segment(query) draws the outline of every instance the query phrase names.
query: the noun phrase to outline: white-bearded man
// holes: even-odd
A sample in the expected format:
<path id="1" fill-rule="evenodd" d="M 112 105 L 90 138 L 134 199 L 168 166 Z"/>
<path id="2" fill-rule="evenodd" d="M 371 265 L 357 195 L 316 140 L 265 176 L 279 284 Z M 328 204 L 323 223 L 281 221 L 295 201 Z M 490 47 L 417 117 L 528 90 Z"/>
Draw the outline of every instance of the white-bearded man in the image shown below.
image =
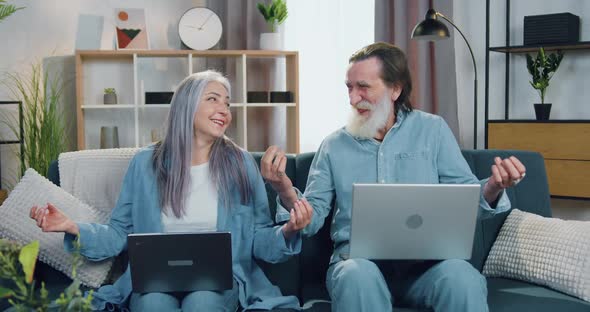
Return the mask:
<path id="1" fill-rule="evenodd" d="M 264 177 L 278 193 L 277 221 L 285 221 L 295 217 L 292 212 L 298 199 L 311 205 L 314 213 L 311 222 L 303 231 L 303 235 L 314 235 L 322 227 L 335 199 L 337 209 L 332 220 L 331 232 L 334 248 L 326 278 L 326 285 L 332 301 L 332 311 L 391 311 L 394 301 L 413 307 L 431 308 L 437 311 L 488 311 L 486 279 L 466 261 L 455 259 L 440 261 L 383 261 L 375 262 L 363 259 L 348 259 L 351 217 L 352 183 L 415 183 L 426 184 L 449 183 L 468 184 L 481 183 L 481 191 L 478 218 L 486 218 L 510 209 L 510 203 L 504 189 L 517 183 L 525 174 L 525 167 L 515 156 L 504 159 L 496 158 L 490 178 L 479 181 L 471 172 L 449 127 L 441 117 L 413 109 L 410 100 L 412 85 L 406 57 L 400 49 L 388 43 L 375 43 L 361 49 L 350 57 L 346 80 L 352 111 L 348 124 L 327 137 L 320 146 L 311 165 L 305 195 L 295 188 L 284 173 L 286 162 L 285 153 L 274 145 L 269 148 L 262 159 L 261 170 Z"/>

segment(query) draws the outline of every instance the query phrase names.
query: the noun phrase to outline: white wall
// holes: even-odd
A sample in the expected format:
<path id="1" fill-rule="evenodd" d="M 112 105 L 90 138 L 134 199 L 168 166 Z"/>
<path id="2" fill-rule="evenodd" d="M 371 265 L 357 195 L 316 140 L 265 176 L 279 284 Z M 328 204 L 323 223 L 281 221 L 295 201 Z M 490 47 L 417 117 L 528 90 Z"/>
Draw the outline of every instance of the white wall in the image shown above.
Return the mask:
<path id="1" fill-rule="evenodd" d="M 180 42 L 177 32 L 178 19 L 189 8 L 202 5 L 205 0 L 181 0 L 169 1 L 147 0 L 87 0 L 83 1 L 73 0 L 13 0 L 8 2 L 26 8 L 17 12 L 0 23 L 0 42 L 2 42 L 0 62 L 0 73 L 13 72 L 26 73 L 33 62 L 55 62 L 54 72 L 63 72 L 62 77 L 66 84 L 64 94 L 64 103 L 67 116 L 72 119 L 75 106 L 75 94 L 74 83 L 75 75 L 73 56 L 76 48 L 83 46 L 111 50 L 115 49 L 114 8 L 146 8 L 146 20 L 151 49 L 180 49 Z M 16 181 L 18 162 L 13 151 L 15 146 L 3 145 L 0 147 L 3 187 L 9 186 Z M 11 100 L 12 96 L 5 86 L 0 83 L 0 100 Z M 95 25 L 102 20 L 102 29 L 89 27 L 81 32 L 79 25 Z M 7 137 L 12 133 L 4 127 L 0 127 L 0 136 Z M 75 142 L 75 132 L 69 134 Z M 97 40 L 90 40 L 93 36 Z M 84 39 L 77 42 L 77 38 Z"/>
<path id="2" fill-rule="evenodd" d="M 285 23 L 284 29 L 286 50 L 299 50 L 300 128 L 300 152 L 316 151 L 324 137 L 345 125 L 350 109 L 347 91 L 344 82 L 349 57 L 357 50 L 374 41 L 374 1 L 336 0 L 293 0 L 287 2 L 289 13 L 289 17 Z"/>
<path id="3" fill-rule="evenodd" d="M 590 111 L 587 100 L 590 96 L 590 88 L 587 88 L 587 74 L 590 69 L 590 50 L 584 51 L 566 51 L 560 67 L 551 81 L 546 97 L 546 102 L 553 103 L 550 119 L 590 119 Z M 462 30 L 472 45 L 478 68 L 478 105 L 479 109 L 478 130 L 478 147 L 483 148 L 484 137 L 485 67 L 485 1 L 454 0 L 453 13 L 454 21 Z M 580 41 L 590 41 L 590 1 L 568 0 L 557 1 L 549 0 L 520 0 L 511 2 L 511 24 L 510 29 L 511 45 L 523 45 L 523 16 L 530 15 L 569 12 L 580 16 Z M 461 137 L 464 147 L 468 146 L 467 142 L 472 142 L 473 120 L 473 69 L 468 51 L 461 37 L 455 36 L 455 61 L 457 65 L 457 82 Z M 541 103 L 538 94 L 529 84 L 530 76 L 526 69 L 526 61 L 523 54 L 511 54 L 510 59 L 510 119 L 535 119 L 533 103 Z M 504 65 L 505 53 L 490 52 L 490 68 L 489 101 L 490 119 L 504 119 Z M 491 1 L 490 46 L 505 46 L 505 1 Z"/>
<path id="4" fill-rule="evenodd" d="M 71 0 L 46 0 L 40 1 L 30 0 L 28 1 L 9 1 L 9 2 L 26 8 L 15 13 L 0 24 L 0 38 L 3 42 L 2 55 L 0 59 L 0 71 L 16 70 L 27 66 L 32 61 L 53 55 L 73 55 L 76 45 L 76 40 L 80 15 L 84 15 L 104 18 L 102 33 L 100 40 L 100 48 L 110 50 L 115 48 L 114 13 L 114 8 L 146 8 L 146 17 L 151 49 L 172 49 L 180 47 L 180 41 L 176 30 L 179 17 L 189 8 L 199 4 L 204 1 L 188 0 L 162 1 L 154 0 L 87 0 L 83 1 Z M 0 89 L 0 96 L 4 96 L 4 90 Z"/>
<path id="5" fill-rule="evenodd" d="M 285 49 L 300 51 L 300 114 L 301 128 L 300 139 L 302 151 L 315 151 L 324 137 L 345 124 L 349 111 L 349 107 L 344 80 L 349 55 L 361 47 L 374 41 L 374 1 L 299 0 L 288 2 L 290 13 L 285 25 Z M 94 22 L 104 17 L 98 45 L 102 49 L 115 49 L 113 9 L 120 7 L 145 7 L 151 49 L 175 49 L 181 47 L 176 31 L 177 20 L 184 11 L 193 6 L 202 5 L 204 1 L 192 0 L 161 1 L 153 0 L 144 1 L 138 0 L 115 1 L 95 0 L 80 1 L 70 0 L 47 0 L 43 1 L 19 1 L 18 5 L 27 7 L 0 23 L 0 38 L 9 48 L 3 49 L 0 61 L 0 71 L 24 71 L 32 61 L 52 56 L 70 56 L 74 54 L 80 14 L 88 21 L 88 15 Z M 8 91 L 0 86 L 0 99 L 9 98 Z M 73 85 L 73 71 L 69 68 L 70 78 Z M 10 161 L 4 156 L 3 167 Z M 74 107 L 75 103 L 72 98 L 68 105 Z M 90 29 L 88 34 L 95 33 Z"/>
<path id="6" fill-rule="evenodd" d="M 560 67 L 552 79 L 546 97 L 546 102 L 553 103 L 550 119 L 590 119 L 588 76 L 590 69 L 590 50 L 583 51 L 565 51 L 565 56 Z M 485 43 L 485 1 L 454 0 L 454 21 L 462 30 L 472 45 L 478 68 L 479 106 L 478 146 L 483 149 L 484 131 Z M 511 2 L 511 12 L 510 29 L 511 45 L 523 45 L 523 18 L 527 15 L 533 15 L 566 12 L 570 12 L 580 17 L 580 41 L 590 41 L 590 1 L 568 0 L 555 1 L 551 0 L 520 0 Z M 455 36 L 455 59 L 457 66 L 457 88 L 461 137 L 464 147 L 468 147 L 472 139 L 473 127 L 472 91 L 473 79 L 473 71 L 469 55 L 463 39 Z M 533 103 L 541 103 L 538 94 L 529 84 L 530 76 L 527 71 L 525 57 L 521 54 L 511 54 L 510 59 L 510 119 L 535 119 Z M 504 119 L 504 65 L 505 53 L 490 52 L 490 70 L 489 99 L 490 119 Z M 562 200 L 552 199 L 552 206 L 555 217 L 567 219 L 590 220 L 590 201 Z M 505 1 L 491 1 L 490 46 L 505 46 Z M 588 144 L 589 140 L 579 144 Z"/>

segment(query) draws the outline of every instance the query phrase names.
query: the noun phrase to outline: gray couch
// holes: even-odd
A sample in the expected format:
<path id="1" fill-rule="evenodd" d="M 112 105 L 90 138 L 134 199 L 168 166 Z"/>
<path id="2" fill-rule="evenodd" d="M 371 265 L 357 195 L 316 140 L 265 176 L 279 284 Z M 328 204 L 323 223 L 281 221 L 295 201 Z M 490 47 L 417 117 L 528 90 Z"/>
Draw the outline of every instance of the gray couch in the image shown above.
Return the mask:
<path id="1" fill-rule="evenodd" d="M 329 297 L 325 288 L 325 276 L 332 247 L 329 232 L 330 215 L 326 220 L 325 225 L 317 235 L 304 240 L 302 253 L 284 263 L 272 265 L 261 263 L 269 278 L 282 289 L 283 293 L 298 296 L 306 311 L 330 311 Z M 517 151 L 466 150 L 463 155 L 476 176 L 481 179 L 488 177 L 494 156 L 506 157 L 512 155 L 517 156 L 527 167 L 527 177 L 517 187 L 507 190 L 513 207 L 550 218 L 551 212 L 547 180 L 543 157 L 537 153 Z M 590 303 L 572 297 L 544 287 L 524 282 L 500 278 L 489 278 L 488 283 L 488 299 L 491 312 L 512 311 L 551 311 L 586 312 L 590 311 Z M 472 255 L 470 261 L 474 267 L 481 271 L 488 253 L 507 215 L 506 213 L 487 220 L 478 221 Z M 313 152 L 288 157 L 286 173 L 300 190 L 304 191 L 310 164 L 314 156 Z M 51 294 L 56 295 L 71 282 L 67 277 L 39 262 L 36 272 L 36 279 L 46 281 Z M 50 169 L 50 180 L 59 185 L 59 176 L 56 162 Z M 272 215 L 275 210 L 275 193 L 268 187 L 268 195 Z M 125 255 L 121 255 L 115 267 L 121 270 L 125 265 Z M 404 307 L 396 307 L 395 311 L 420 311 Z M 255 160 L 260 161 L 261 153 L 254 153 Z M 1 302 L 0 310 L 6 306 L 6 302 Z"/>
<path id="2" fill-rule="evenodd" d="M 304 240 L 302 253 L 288 262 L 277 265 L 266 265 L 265 268 L 272 281 L 281 287 L 284 292 L 297 295 L 304 306 L 310 306 L 309 311 L 330 311 L 329 297 L 325 288 L 325 276 L 332 251 L 332 243 L 329 235 L 330 215 L 319 233 L 312 237 Z M 550 199 L 544 161 L 541 155 L 537 153 L 520 151 L 480 150 L 464 150 L 463 155 L 475 175 L 480 179 L 489 178 L 494 156 L 506 157 L 513 155 L 519 158 L 527 168 L 527 177 L 516 187 L 507 190 L 513 207 L 525 211 L 551 218 Z M 488 278 L 488 301 L 491 312 L 518 311 L 551 311 L 586 312 L 590 311 L 590 303 L 581 300 L 541 286 L 519 281 L 501 278 Z M 491 219 L 478 221 L 476 230 L 472 257 L 469 262 L 481 272 L 487 256 L 508 213 L 504 213 Z M 314 153 L 306 153 L 290 157 L 286 173 L 293 181 L 295 186 L 304 191 L 308 173 Z M 275 203 L 275 194 L 270 187 L 266 187 L 272 212 L 274 213 Z M 393 311 L 422 311 L 405 307 L 398 307 Z M 261 154 L 255 154 L 255 159 L 260 160 Z"/>

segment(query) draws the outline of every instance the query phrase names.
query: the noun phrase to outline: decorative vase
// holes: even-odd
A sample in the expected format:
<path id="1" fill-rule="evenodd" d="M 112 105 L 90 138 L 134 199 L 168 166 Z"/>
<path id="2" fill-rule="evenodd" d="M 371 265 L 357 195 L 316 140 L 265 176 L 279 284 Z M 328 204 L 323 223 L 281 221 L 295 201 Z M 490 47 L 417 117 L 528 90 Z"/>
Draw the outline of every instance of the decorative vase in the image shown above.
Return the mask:
<path id="1" fill-rule="evenodd" d="M 104 104 L 117 104 L 117 95 L 114 93 L 107 93 L 109 94 L 104 94 L 104 96 L 103 100 Z"/>
<path id="2" fill-rule="evenodd" d="M 540 121 L 544 121 L 549 120 L 550 113 L 552 104 L 548 103 L 544 104 L 537 103 L 533 105 L 535 109 L 536 120 Z"/>
<path id="3" fill-rule="evenodd" d="M 119 148 L 118 128 L 115 126 L 102 126 L 100 130 L 100 148 L 102 149 L 115 148 Z"/>
<path id="4" fill-rule="evenodd" d="M 265 50 L 282 50 L 282 41 L 281 34 L 277 32 L 278 33 L 261 33 L 260 36 L 260 49 Z"/>

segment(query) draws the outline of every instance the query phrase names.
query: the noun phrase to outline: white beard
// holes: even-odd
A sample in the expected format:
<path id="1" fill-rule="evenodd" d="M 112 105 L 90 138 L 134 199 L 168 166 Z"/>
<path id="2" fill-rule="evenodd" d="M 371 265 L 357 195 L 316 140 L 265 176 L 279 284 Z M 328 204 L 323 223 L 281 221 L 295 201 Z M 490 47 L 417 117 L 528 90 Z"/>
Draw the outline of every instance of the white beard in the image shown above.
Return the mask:
<path id="1" fill-rule="evenodd" d="M 364 138 L 372 138 L 376 136 L 379 130 L 386 126 L 388 118 L 392 109 L 392 104 L 387 95 L 384 95 L 382 99 L 378 103 L 374 105 L 367 101 L 363 101 L 359 103 L 354 107 L 352 109 L 346 129 L 353 136 Z M 366 109 L 370 110 L 368 117 L 360 115 L 356 109 Z"/>

